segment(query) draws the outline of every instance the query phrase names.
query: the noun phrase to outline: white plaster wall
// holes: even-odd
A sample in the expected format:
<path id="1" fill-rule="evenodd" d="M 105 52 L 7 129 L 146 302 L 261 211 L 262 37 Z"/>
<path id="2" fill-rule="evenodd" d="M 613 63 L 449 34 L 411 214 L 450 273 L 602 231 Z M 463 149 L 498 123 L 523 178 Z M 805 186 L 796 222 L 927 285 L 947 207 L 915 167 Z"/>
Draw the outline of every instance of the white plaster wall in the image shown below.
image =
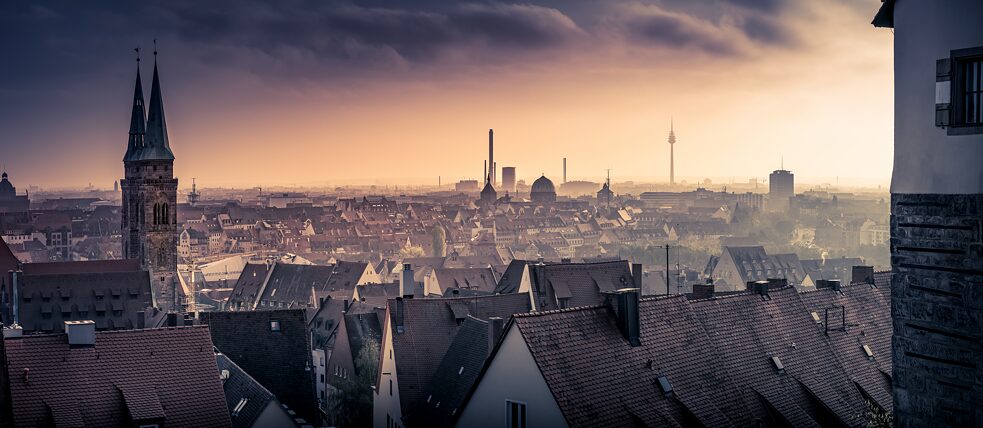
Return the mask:
<path id="1" fill-rule="evenodd" d="M 895 157 L 891 191 L 895 193 L 974 194 L 983 193 L 983 134 L 959 136 L 947 136 L 946 129 L 934 127 L 936 59 L 950 57 L 950 50 L 983 46 L 983 0 L 897 0 L 894 17 L 895 33 Z"/>
<path id="2" fill-rule="evenodd" d="M 392 352 L 393 343 L 390 314 L 387 310 L 380 354 L 381 360 L 378 385 L 373 397 L 373 426 L 377 428 L 386 428 L 387 414 L 397 421 L 402 417 L 401 413 L 399 395 L 399 387 L 396 372 L 396 366 Z M 389 380 L 393 380 L 392 389 L 393 393 L 390 397 Z M 401 420 L 398 425 L 402 426 Z"/>
<path id="3" fill-rule="evenodd" d="M 508 331 L 504 340 L 488 369 L 480 380 L 477 388 L 461 414 L 456 426 L 461 428 L 494 427 L 506 427 L 506 400 L 517 401 L 526 403 L 527 427 L 568 427 L 565 420 L 518 329 L 513 325 Z"/>

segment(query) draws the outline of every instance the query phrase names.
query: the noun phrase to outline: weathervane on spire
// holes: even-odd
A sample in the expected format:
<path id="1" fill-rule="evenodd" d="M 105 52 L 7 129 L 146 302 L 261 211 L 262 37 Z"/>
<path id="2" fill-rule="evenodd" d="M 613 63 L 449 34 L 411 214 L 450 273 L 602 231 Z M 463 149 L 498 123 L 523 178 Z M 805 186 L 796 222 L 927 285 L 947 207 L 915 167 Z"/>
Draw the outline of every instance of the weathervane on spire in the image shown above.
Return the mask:
<path id="1" fill-rule="evenodd" d="M 156 62 L 157 53 L 157 41 L 155 37 L 153 40 L 154 49 L 153 53 L 155 62 Z"/>
<path id="2" fill-rule="evenodd" d="M 138 64 L 140 61 L 140 49 L 139 47 L 135 47 L 134 50 L 136 54 L 136 60 Z"/>

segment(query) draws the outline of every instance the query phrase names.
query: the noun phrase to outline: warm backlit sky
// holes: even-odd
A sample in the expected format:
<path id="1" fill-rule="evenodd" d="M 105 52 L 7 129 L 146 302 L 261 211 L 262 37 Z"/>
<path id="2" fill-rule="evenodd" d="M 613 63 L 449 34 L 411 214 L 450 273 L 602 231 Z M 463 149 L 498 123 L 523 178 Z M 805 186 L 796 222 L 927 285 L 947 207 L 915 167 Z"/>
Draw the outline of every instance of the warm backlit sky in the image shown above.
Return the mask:
<path id="1" fill-rule="evenodd" d="M 194 176 L 205 186 L 308 185 L 362 182 L 437 183 L 480 177 L 487 150 L 487 128 L 495 128 L 498 166 L 517 166 L 520 179 L 532 180 L 542 172 L 559 180 L 562 156 L 568 158 L 570 179 L 598 179 L 611 167 L 613 180 L 668 180 L 668 120 L 675 117 L 677 180 L 713 177 L 717 182 L 767 176 L 782 160 L 801 182 L 888 184 L 892 157 L 892 34 L 868 24 L 880 0 L 670 0 L 656 1 L 534 0 L 522 3 L 491 1 L 218 1 L 181 0 L 149 2 L 0 2 L 0 162 L 17 186 L 110 186 L 122 173 L 135 69 L 132 47 L 142 46 L 144 87 L 150 89 L 152 39 L 158 38 L 165 109 L 177 175 L 186 187 Z"/>

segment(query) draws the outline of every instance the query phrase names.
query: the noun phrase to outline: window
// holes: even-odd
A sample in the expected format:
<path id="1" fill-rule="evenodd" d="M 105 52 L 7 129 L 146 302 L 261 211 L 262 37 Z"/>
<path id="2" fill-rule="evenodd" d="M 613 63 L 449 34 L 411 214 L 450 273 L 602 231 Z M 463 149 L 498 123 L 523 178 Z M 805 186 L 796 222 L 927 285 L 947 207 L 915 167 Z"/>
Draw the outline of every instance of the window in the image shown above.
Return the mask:
<path id="1" fill-rule="evenodd" d="M 973 48 L 953 50 L 949 58 L 937 60 L 936 87 L 936 126 L 947 127 L 947 135 L 983 134 L 983 46 Z"/>
<path id="2" fill-rule="evenodd" d="M 270 328 L 271 332 L 280 332 L 281 330 L 280 322 L 281 321 L 273 319 L 275 320 L 270 320 Z"/>
<path id="3" fill-rule="evenodd" d="M 393 383 L 391 378 L 389 381 L 389 395 L 392 396 L 393 394 Z"/>
<path id="4" fill-rule="evenodd" d="M 526 428 L 526 404 L 521 402 L 506 400 L 506 428 Z"/>

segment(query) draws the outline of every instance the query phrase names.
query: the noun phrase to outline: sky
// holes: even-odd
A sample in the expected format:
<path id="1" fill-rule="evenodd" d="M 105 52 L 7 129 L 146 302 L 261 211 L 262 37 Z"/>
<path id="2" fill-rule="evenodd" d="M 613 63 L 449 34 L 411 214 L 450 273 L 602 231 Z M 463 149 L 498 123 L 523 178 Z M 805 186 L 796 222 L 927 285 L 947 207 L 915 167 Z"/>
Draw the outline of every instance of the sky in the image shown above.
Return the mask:
<path id="1" fill-rule="evenodd" d="M 149 91 L 156 38 L 164 105 L 176 174 L 185 188 L 194 176 L 200 186 L 326 185 L 360 183 L 449 183 L 462 179 L 481 179 L 489 128 L 494 128 L 497 166 L 516 166 L 518 178 L 530 181 L 542 174 L 559 180 L 564 156 L 568 159 L 568 179 L 600 179 L 610 167 L 612 180 L 668 181 L 669 149 L 666 139 L 672 121 L 676 133 L 675 160 L 677 181 L 710 178 L 717 183 L 763 177 L 783 164 L 800 182 L 887 185 L 891 171 L 893 132 L 892 33 L 869 25 L 880 0 L 651 0 L 409 1 L 257 0 L 109 2 L 111 1 L 0 1 L 0 164 L 18 187 L 111 186 L 122 174 L 136 68 L 134 47 L 140 47 L 145 91 Z"/>

